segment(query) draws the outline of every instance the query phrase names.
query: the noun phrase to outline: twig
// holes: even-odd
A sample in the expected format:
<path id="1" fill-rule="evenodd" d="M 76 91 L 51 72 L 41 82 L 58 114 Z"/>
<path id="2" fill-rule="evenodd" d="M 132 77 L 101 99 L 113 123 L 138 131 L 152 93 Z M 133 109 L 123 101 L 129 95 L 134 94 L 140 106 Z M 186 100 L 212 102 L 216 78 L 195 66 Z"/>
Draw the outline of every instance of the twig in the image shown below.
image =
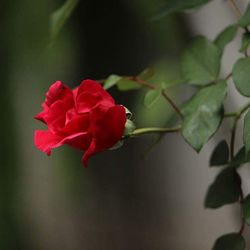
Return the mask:
<path id="1" fill-rule="evenodd" d="M 228 0 L 238 20 L 238 22 L 241 17 L 241 15 L 242 15 L 240 10 L 238 6 L 235 1 L 236 0 Z M 250 32 L 248 28 L 246 27 L 244 27 L 245 32 L 248 33 Z"/>
<path id="2" fill-rule="evenodd" d="M 231 133 L 230 150 L 230 157 L 231 161 L 233 160 L 234 156 L 235 138 L 236 136 L 237 125 L 239 120 L 244 112 L 249 108 L 250 104 L 249 102 L 248 104 L 247 104 L 241 108 L 238 112 L 232 113 L 230 114 L 234 114 L 234 121 Z M 241 206 L 244 199 L 244 196 L 243 191 L 241 185 L 241 183 L 239 183 L 240 187 L 240 194 L 239 203 Z M 239 233 L 241 236 L 244 231 L 245 227 L 245 221 L 244 217 L 242 217 L 242 221 L 241 226 L 239 232 Z"/>
<path id="3" fill-rule="evenodd" d="M 173 100 L 167 95 L 166 91 L 162 90 L 161 93 L 164 98 L 165 98 L 175 111 L 182 119 L 183 117 L 183 116 L 180 110 Z M 150 89 L 154 89 L 158 88 L 154 85 L 147 82 L 143 80 L 138 77 L 135 77 L 131 79 L 137 82 L 137 83 Z"/>
<path id="4" fill-rule="evenodd" d="M 232 77 L 232 73 L 230 73 L 223 79 L 227 81 L 228 80 Z"/>
<path id="5" fill-rule="evenodd" d="M 239 8 L 235 2 L 235 0 L 229 0 L 229 2 L 232 8 L 235 13 L 235 15 L 236 15 L 239 20 L 241 16 L 241 12 Z"/>
<path id="6" fill-rule="evenodd" d="M 234 117 L 238 119 L 240 119 L 243 114 L 250 108 L 250 103 L 245 104 L 242 108 L 241 107 L 238 111 L 227 113 L 224 114 L 224 118 L 227 118 Z"/>
<path id="7" fill-rule="evenodd" d="M 162 134 L 167 133 L 172 133 L 179 132 L 181 128 L 182 127 L 177 127 L 173 128 L 142 128 L 134 130 L 132 133 L 127 136 L 129 137 L 133 137 L 142 135 L 147 134 L 158 133 Z"/>
<path id="8" fill-rule="evenodd" d="M 136 83 L 142 86 L 152 90 L 157 89 L 157 87 L 155 85 L 151 84 L 146 81 L 142 79 L 137 76 L 123 76 L 123 78 L 134 81 Z M 173 100 L 167 95 L 166 91 L 162 90 L 161 93 L 161 94 L 167 101 L 172 107 L 175 111 L 180 117 L 181 118 L 183 118 L 183 116 L 180 110 Z M 103 84 L 104 83 L 106 79 L 102 79 L 98 80 L 95 80 L 101 84 Z"/>
<path id="9" fill-rule="evenodd" d="M 230 154 L 231 162 L 234 156 L 234 148 L 235 142 L 236 132 L 238 120 L 239 118 L 236 116 L 234 120 L 234 121 L 231 134 L 230 149 Z"/>

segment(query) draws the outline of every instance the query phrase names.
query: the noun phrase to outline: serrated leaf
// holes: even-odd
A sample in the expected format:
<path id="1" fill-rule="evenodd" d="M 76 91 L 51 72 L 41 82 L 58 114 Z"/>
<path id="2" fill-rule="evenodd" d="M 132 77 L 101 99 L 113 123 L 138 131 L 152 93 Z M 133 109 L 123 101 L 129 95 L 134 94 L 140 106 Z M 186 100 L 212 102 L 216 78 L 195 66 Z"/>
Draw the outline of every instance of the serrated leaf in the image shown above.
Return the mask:
<path id="1" fill-rule="evenodd" d="M 243 236 L 238 233 L 230 233 L 225 235 L 224 235 L 217 239 L 212 249 L 213 250 L 245 250 L 246 246 L 245 240 L 244 240 Z"/>
<path id="2" fill-rule="evenodd" d="M 244 118 L 244 122 L 243 137 L 244 142 L 246 151 L 246 153 L 247 155 L 250 151 L 250 109 L 245 116 Z"/>
<path id="3" fill-rule="evenodd" d="M 240 176 L 236 172 L 235 168 L 231 167 L 227 167 L 226 169 L 222 170 L 216 178 L 215 180 L 210 186 L 206 195 L 205 202 L 205 207 L 215 209 L 227 204 L 233 203 L 238 201 L 240 194 L 241 190 L 240 186 L 241 182 Z"/>
<path id="4" fill-rule="evenodd" d="M 124 77 L 125 78 L 120 79 L 117 84 L 117 88 L 121 91 L 128 91 L 133 90 L 140 89 L 142 86 L 135 81 L 128 79 Z"/>
<path id="5" fill-rule="evenodd" d="M 149 90 L 146 94 L 144 98 L 144 105 L 149 108 L 156 102 L 161 95 L 161 89 L 157 88 L 158 89 Z"/>
<path id="6" fill-rule="evenodd" d="M 106 89 L 108 89 L 117 84 L 119 81 L 120 79 L 121 81 L 122 77 L 117 75 L 111 75 L 105 80 L 103 88 Z"/>
<path id="7" fill-rule="evenodd" d="M 200 36 L 195 38 L 194 38 L 183 54 L 181 62 L 181 68 L 183 76 L 187 83 L 195 85 L 199 85 L 203 86 L 212 82 L 216 80 L 218 76 L 220 70 L 221 52 L 219 48 L 215 44 L 211 42 L 205 37 Z"/>
<path id="8" fill-rule="evenodd" d="M 229 148 L 227 142 L 224 140 L 220 142 L 215 148 L 210 159 L 210 166 L 219 166 L 227 164 L 229 159 Z"/>
<path id="9" fill-rule="evenodd" d="M 241 58 L 234 64 L 232 74 L 233 80 L 238 91 L 244 96 L 250 97 L 250 83 L 249 79 L 250 65 L 250 58 Z"/>
<path id="10" fill-rule="evenodd" d="M 230 163 L 230 166 L 233 167 L 239 167 L 239 166 L 248 162 L 250 162 L 250 153 L 246 154 L 246 150 L 245 147 L 242 147 L 237 153 L 234 157 Z"/>
<path id="11" fill-rule="evenodd" d="M 241 46 L 241 47 L 239 51 L 242 52 L 248 51 L 247 50 L 250 44 L 250 34 L 248 33 L 244 33 L 242 37 Z"/>
<path id="12" fill-rule="evenodd" d="M 250 3 L 247 7 L 246 11 L 245 12 L 242 16 L 239 21 L 239 25 L 242 27 L 248 27 L 246 26 L 250 25 Z"/>
<path id="13" fill-rule="evenodd" d="M 195 150 L 199 152 L 203 146 L 208 140 L 217 130 L 221 122 L 222 118 L 222 112 L 223 102 L 226 95 L 227 90 L 227 86 L 225 81 L 221 81 L 217 84 L 202 89 L 196 94 L 192 97 L 190 101 L 186 104 L 182 110 L 183 117 L 182 134 L 185 139 Z"/>
<path id="14" fill-rule="evenodd" d="M 246 195 L 248 196 L 244 198 L 246 199 L 244 199 L 242 204 L 243 216 L 247 224 L 250 226 L 250 194 L 248 195 Z"/>
<path id="15" fill-rule="evenodd" d="M 165 5 L 162 6 L 160 11 L 151 19 L 153 20 L 157 20 L 166 16 L 174 12 L 181 11 L 198 7 L 209 2 L 211 0 L 184 0 L 186 1 L 180 0 L 167 0 Z"/>
<path id="16" fill-rule="evenodd" d="M 77 0 L 66 0 L 64 4 L 51 15 L 50 20 L 50 33 L 51 38 L 50 42 L 53 43 L 55 39 L 61 30 L 63 26 L 74 10 L 77 5 L 79 1 Z"/>
<path id="17" fill-rule="evenodd" d="M 237 32 L 237 25 L 230 25 L 221 32 L 216 38 L 214 42 L 221 50 L 223 50 L 227 44 L 231 42 L 235 36 Z"/>

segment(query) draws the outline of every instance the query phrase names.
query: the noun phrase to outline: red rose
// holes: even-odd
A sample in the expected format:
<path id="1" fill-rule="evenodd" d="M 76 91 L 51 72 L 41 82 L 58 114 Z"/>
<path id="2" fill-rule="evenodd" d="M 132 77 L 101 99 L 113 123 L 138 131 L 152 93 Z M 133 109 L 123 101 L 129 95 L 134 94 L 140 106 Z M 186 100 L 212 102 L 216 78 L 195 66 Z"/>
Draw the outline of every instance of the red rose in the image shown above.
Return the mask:
<path id="1" fill-rule="evenodd" d="M 84 80 L 79 87 L 71 91 L 66 85 L 59 81 L 57 81 L 51 86 L 46 94 L 46 99 L 42 105 L 43 111 L 34 117 L 43 122 L 48 126 L 48 130 L 35 130 L 34 141 L 37 148 L 50 155 L 52 149 L 60 146 L 66 144 L 85 151 L 82 159 L 85 166 L 87 166 L 88 160 L 91 156 L 98 152 L 102 151 L 111 147 L 119 141 L 123 135 L 126 121 L 126 112 L 124 107 L 120 105 L 116 105 L 113 98 L 104 90 L 100 84 L 92 80 Z"/>

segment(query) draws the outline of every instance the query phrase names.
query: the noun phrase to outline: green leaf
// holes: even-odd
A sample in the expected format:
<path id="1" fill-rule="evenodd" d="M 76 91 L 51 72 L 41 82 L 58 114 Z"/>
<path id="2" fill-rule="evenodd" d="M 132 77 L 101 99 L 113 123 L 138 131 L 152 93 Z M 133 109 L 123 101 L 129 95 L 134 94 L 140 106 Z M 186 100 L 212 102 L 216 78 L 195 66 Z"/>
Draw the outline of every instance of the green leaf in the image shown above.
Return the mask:
<path id="1" fill-rule="evenodd" d="M 243 213 L 243 217 L 244 217 L 246 222 L 250 227 L 250 194 L 243 200 L 242 207 Z"/>
<path id="2" fill-rule="evenodd" d="M 222 112 L 223 102 L 226 95 L 227 90 L 227 86 L 225 81 L 221 81 L 217 84 L 202 89 L 196 94 L 195 94 L 182 110 L 182 113 L 184 117 L 183 121 L 182 130 L 182 134 L 186 141 L 198 152 L 200 151 L 202 147 L 208 140 L 217 130 L 221 122 L 222 118 Z"/>
<path id="3" fill-rule="evenodd" d="M 111 75 L 105 80 L 103 88 L 106 89 L 108 89 L 117 84 L 119 81 L 120 79 L 121 81 L 122 77 L 117 75 Z"/>
<path id="4" fill-rule="evenodd" d="M 224 140 L 218 144 L 214 150 L 210 159 L 210 166 L 218 166 L 227 164 L 229 159 L 229 148 L 227 142 Z"/>
<path id="5" fill-rule="evenodd" d="M 146 94 L 144 100 L 144 105 L 149 108 L 156 102 L 161 95 L 161 89 L 157 88 L 158 89 L 149 90 Z"/>
<path id="6" fill-rule="evenodd" d="M 50 23 L 51 41 L 49 42 L 53 43 L 65 23 L 70 16 L 77 5 L 79 1 L 77 0 L 66 0 L 64 4 L 51 15 L 50 19 Z"/>
<path id="7" fill-rule="evenodd" d="M 237 32 L 237 25 L 230 25 L 221 32 L 216 38 L 214 42 L 221 50 L 223 50 L 227 44 L 231 42 L 235 36 Z"/>
<path id="8" fill-rule="evenodd" d="M 220 49 L 213 43 L 208 40 L 207 38 L 199 36 L 199 37 L 194 38 L 190 44 L 184 52 L 181 62 L 181 69 L 184 77 L 187 83 L 195 85 L 205 85 L 214 81 L 217 79 L 220 69 L 221 53 Z"/>
<path id="9" fill-rule="evenodd" d="M 242 37 L 241 46 L 241 47 L 239 51 L 242 52 L 248 51 L 247 50 L 250 44 L 250 34 L 248 33 L 244 33 Z"/>
<path id="10" fill-rule="evenodd" d="M 239 21 L 239 25 L 242 27 L 248 27 L 246 26 L 250 25 L 250 4 L 249 4 L 245 12 L 242 16 Z"/>
<path id="11" fill-rule="evenodd" d="M 240 194 L 241 190 L 240 186 L 241 184 L 241 180 L 234 167 L 227 167 L 219 173 L 215 180 L 210 186 L 206 195 L 205 202 L 205 207 L 215 209 L 227 204 L 233 203 L 238 201 Z"/>
<path id="12" fill-rule="evenodd" d="M 238 233 L 231 233 L 224 235 L 217 239 L 212 249 L 213 250 L 245 250 L 246 246 L 246 244 L 244 238 Z"/>
<path id="13" fill-rule="evenodd" d="M 147 68 L 141 72 L 138 76 L 138 78 L 139 78 L 143 80 L 147 80 L 152 77 L 154 76 L 155 72 L 156 71 L 152 68 Z"/>
<path id="14" fill-rule="evenodd" d="M 161 9 L 158 14 L 156 14 L 153 18 L 153 20 L 157 20 L 166 16 L 174 12 L 181 11 L 198 7 L 205 4 L 209 2 L 211 0 L 184 0 L 186 1 L 180 0 L 167 0 L 165 5 L 162 6 Z"/>
<path id="15" fill-rule="evenodd" d="M 246 154 L 246 150 L 245 147 L 242 147 L 237 153 L 234 157 L 230 163 L 230 166 L 233 167 L 239 167 L 239 166 L 248 162 L 250 162 L 250 153 Z"/>
<path id="16" fill-rule="evenodd" d="M 240 93 L 244 96 L 250 97 L 250 83 L 249 79 L 250 65 L 250 58 L 241 58 L 234 64 L 232 74 L 233 79 L 236 87 L 239 92 Z"/>
<path id="17" fill-rule="evenodd" d="M 250 151 L 250 109 L 245 116 L 244 119 L 244 123 L 243 138 L 245 146 L 246 152 L 247 155 Z"/>
<path id="18" fill-rule="evenodd" d="M 140 89 L 142 86 L 135 81 L 129 79 L 125 77 L 121 79 L 120 79 L 117 84 L 118 89 L 121 91 L 128 91 L 133 90 Z"/>

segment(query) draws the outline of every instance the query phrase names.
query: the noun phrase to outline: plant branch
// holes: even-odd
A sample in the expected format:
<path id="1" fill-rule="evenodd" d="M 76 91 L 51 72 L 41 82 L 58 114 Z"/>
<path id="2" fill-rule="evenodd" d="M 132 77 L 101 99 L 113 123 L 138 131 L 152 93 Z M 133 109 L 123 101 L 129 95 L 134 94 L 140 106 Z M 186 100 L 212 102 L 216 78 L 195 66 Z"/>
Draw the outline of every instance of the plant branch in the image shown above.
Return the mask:
<path id="1" fill-rule="evenodd" d="M 183 118 L 183 116 L 180 110 L 173 100 L 167 95 L 166 91 L 162 90 L 161 93 L 162 95 L 172 107 L 178 115 L 182 118 Z M 158 88 L 154 85 L 147 82 L 143 80 L 138 77 L 135 77 L 131 79 L 137 82 L 137 83 L 150 89 L 154 89 Z"/>
<path id="2" fill-rule="evenodd" d="M 240 119 L 242 115 L 246 112 L 249 107 L 250 109 L 250 103 L 248 103 L 246 104 L 237 111 L 233 112 L 227 113 L 224 114 L 224 118 L 234 117 L 238 119 Z"/>
<path id="3" fill-rule="evenodd" d="M 250 108 L 250 103 L 248 103 L 242 107 L 238 112 L 238 116 L 240 116 L 246 111 L 247 111 L 248 108 Z"/>
<path id="4" fill-rule="evenodd" d="M 241 15 L 241 12 L 235 1 L 236 0 L 228 0 L 234 12 L 237 17 L 237 19 L 240 19 Z"/>
<path id="5" fill-rule="evenodd" d="M 250 103 L 249 103 L 244 106 L 237 112 L 231 113 L 234 118 L 233 127 L 232 127 L 230 145 L 230 157 L 231 161 L 233 160 L 234 156 L 235 140 L 236 136 L 237 126 L 238 122 L 241 117 L 242 114 L 249 108 L 250 104 Z M 242 191 L 241 183 L 239 183 L 240 189 L 240 194 L 239 203 L 241 207 L 242 205 L 242 203 L 244 199 L 243 189 Z M 245 228 L 245 220 L 243 216 L 242 215 L 242 219 L 241 226 L 239 232 L 239 233 L 241 236 Z"/>
<path id="6" fill-rule="evenodd" d="M 232 76 L 232 73 L 229 73 L 224 79 L 225 81 L 229 80 Z"/>
<path id="7" fill-rule="evenodd" d="M 162 95 L 169 103 L 176 112 L 182 119 L 183 117 L 183 116 L 180 110 L 177 106 L 172 100 L 166 93 L 166 91 L 162 90 L 161 95 L 162 93 Z"/>
<path id="8" fill-rule="evenodd" d="M 134 130 L 132 133 L 127 136 L 130 137 L 134 137 L 146 134 L 161 133 L 159 134 L 168 133 L 175 133 L 180 131 L 181 127 L 176 127 L 172 128 L 142 128 Z"/>
<path id="9" fill-rule="evenodd" d="M 241 228 L 240 228 L 239 233 L 241 236 L 245 228 L 245 220 L 244 216 L 242 216 Z M 241 187 L 240 190 L 240 199 L 239 202 L 241 206 L 242 204 L 244 199 L 244 195 Z"/>
<path id="10" fill-rule="evenodd" d="M 228 0 L 228 1 L 230 4 L 232 8 L 232 9 L 234 12 L 238 20 L 240 19 L 241 15 L 242 15 L 240 10 L 238 6 L 235 1 L 236 0 Z M 249 29 L 246 27 L 244 27 L 245 32 L 249 33 Z"/>
<path id="11" fill-rule="evenodd" d="M 237 126 L 238 121 L 238 117 L 236 116 L 234 120 L 234 121 L 231 133 L 230 148 L 230 154 L 231 162 L 234 156 L 234 149 L 235 141 Z"/>

